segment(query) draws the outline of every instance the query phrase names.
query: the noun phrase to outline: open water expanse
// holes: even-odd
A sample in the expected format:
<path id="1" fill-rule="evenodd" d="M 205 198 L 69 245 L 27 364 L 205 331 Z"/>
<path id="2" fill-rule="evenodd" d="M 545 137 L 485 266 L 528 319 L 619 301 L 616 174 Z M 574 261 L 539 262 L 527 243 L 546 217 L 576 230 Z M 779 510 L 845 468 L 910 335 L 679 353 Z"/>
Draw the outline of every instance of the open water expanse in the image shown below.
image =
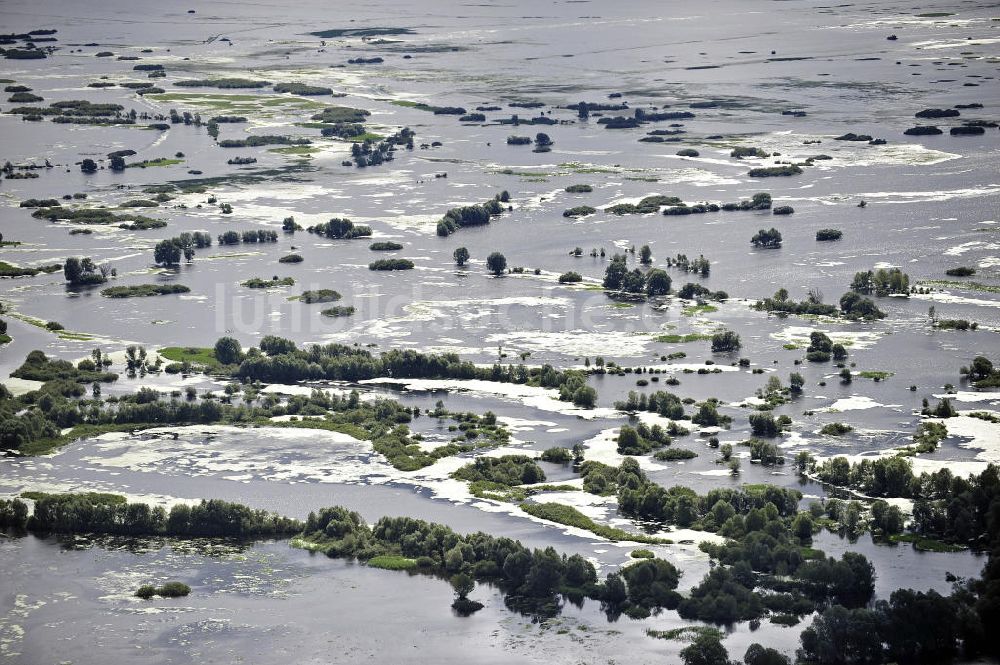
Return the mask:
<path id="1" fill-rule="evenodd" d="M 513 503 L 478 497 L 450 474 L 478 455 L 528 454 L 582 443 L 586 459 L 619 465 L 615 436 L 631 417 L 614 406 L 631 391 L 667 390 L 698 402 L 715 397 L 731 428 L 693 430 L 674 444 L 698 453 L 684 462 L 638 458 L 650 481 L 698 491 L 766 482 L 802 491 L 803 506 L 837 492 L 795 472 L 795 454 L 876 458 L 911 442 L 924 401 L 950 397 L 957 412 L 937 450 L 911 458 L 914 472 L 949 468 L 962 477 L 1000 461 L 1000 393 L 976 391 L 958 374 L 978 354 L 1000 361 L 1000 131 L 954 136 L 948 130 L 970 120 L 997 121 L 1000 102 L 1000 11 L 987 1 L 826 3 L 815 0 L 401 2 L 218 2 L 2 0 L 0 34 L 56 29 L 46 59 L 0 59 L 0 78 L 53 102 L 83 99 L 149 115 L 132 125 L 31 121 L 0 99 L 0 160 L 33 177 L 0 180 L 0 233 L 0 262 L 30 269 L 86 256 L 117 271 L 104 286 L 68 286 L 61 271 L 0 280 L 0 296 L 11 342 L 0 345 L 0 377 L 15 396 L 40 385 L 10 376 L 33 350 L 77 363 L 97 347 L 111 353 L 119 380 L 103 386 L 104 397 L 139 390 L 222 392 L 230 380 L 198 373 L 124 375 L 124 348 L 208 347 L 228 335 L 249 349 L 268 334 L 313 343 L 458 354 L 465 361 L 583 369 L 597 362 L 659 372 L 591 374 L 595 409 L 559 400 L 555 389 L 485 380 L 379 377 L 362 382 L 272 383 L 261 391 L 280 398 L 320 391 L 395 399 L 408 407 L 494 413 L 512 436 L 502 447 L 449 456 L 416 471 L 398 470 L 367 442 L 339 432 L 270 426 L 192 425 L 90 435 L 44 455 L 0 457 L 0 494 L 101 491 L 164 506 L 216 497 L 300 519 L 323 506 L 342 505 L 372 522 L 383 516 L 409 516 L 585 556 L 604 578 L 644 546 L 681 569 L 680 593 L 690 591 L 711 567 L 699 542 L 722 540 L 717 534 L 638 522 L 619 512 L 615 497 L 570 490 L 547 492 L 544 500 L 573 506 L 599 524 L 671 537 L 674 544 L 638 545 L 533 517 Z M 481 583 L 471 596 L 486 606 L 468 618 L 451 611 L 451 587 L 433 576 L 387 571 L 290 547 L 286 540 L 251 542 L 10 534 L 0 540 L 0 661 L 12 663 L 459 663 L 675 663 L 686 642 L 646 634 L 694 625 L 671 610 L 609 620 L 598 601 L 566 602 L 557 618 L 539 619 L 506 608 L 500 589 Z M 978 577 L 987 558 L 975 551 L 931 552 L 823 531 L 812 542 L 830 556 L 861 551 L 876 567 L 876 599 L 903 587 L 949 593 L 947 575 Z M 858 271 L 893 267 L 908 274 L 914 294 L 874 298 L 886 318 L 869 322 L 829 316 L 778 316 L 751 306 L 784 287 L 795 301 L 813 291 L 835 305 Z M 677 289 L 691 281 L 729 296 L 722 301 L 610 298 L 600 286 L 612 255 L 645 245 Z M 366 110 L 364 130 L 384 137 L 409 127 L 415 147 L 398 146 L 391 161 L 362 168 L 349 164 L 352 141 L 322 136 L 313 115 L 332 105 Z M 804 391 L 773 408 L 793 421 L 777 440 L 785 465 L 751 464 L 748 419 L 769 376 L 787 384 L 790 371 L 803 375 Z M 54 198 L 73 206 L 137 213 L 168 224 L 148 231 L 35 217 L 22 201 Z M 677 215 L 608 212 L 607 207 L 664 194 L 692 204 L 737 202 L 767 191 L 774 208 Z M 754 641 L 793 655 L 809 616 L 797 625 L 725 625 L 724 644 L 736 658 Z M 511 207 L 489 223 L 438 236 L 437 221 L 451 208 L 485 202 L 506 189 Z M 180 80 L 236 78 L 327 86 L 336 96 L 175 85 Z M 177 267 L 156 266 L 152 250 L 161 239 L 204 230 L 214 242 Z M 846 347 L 854 381 L 842 382 L 833 363 L 800 361 L 816 330 Z M 281 228 L 288 216 L 304 228 L 338 217 L 371 227 L 371 236 L 340 240 Z M 193 588 L 186 598 L 142 601 L 131 594 L 149 579 L 178 579 Z M 245 117 L 245 123 L 218 123 L 218 142 L 204 122 L 146 128 L 171 111 Z M 337 289 L 353 315 L 333 318 L 294 296 L 319 288 Z M 102 288 L 141 284 L 186 285 L 186 293 L 139 298 L 104 298 Z M 615 130 L 598 121 L 640 109 L 694 114 Z M 252 134 L 309 138 L 310 144 L 225 148 L 218 143 Z M 449 421 L 423 416 L 409 425 L 427 444 L 449 442 Z M 227 231 L 276 230 L 277 242 L 222 245 L 213 239 Z M 748 170 L 812 158 L 797 176 L 754 178 Z M 709 259 L 710 275 L 687 274 L 666 262 L 678 254 Z M 723 329 L 739 333 L 740 352 L 712 354 L 710 336 Z M 540 461 L 549 483 L 580 484 L 571 466 Z M 733 476 L 708 437 L 733 445 L 742 470 Z M 773 226 L 782 232 L 781 248 L 755 248 L 750 236 Z M 551 151 L 507 143 L 507 136 L 549 134 Z M 920 121 L 918 110 L 973 105 L 956 117 Z M 419 105 L 483 110 L 484 119 L 464 120 Z M 502 252 L 512 273 L 494 277 L 485 266 L 489 253 Z M 370 261 L 409 258 L 413 270 L 373 271 Z M 127 162 L 162 161 L 115 172 L 107 154 L 125 149 Z M 627 109 L 579 114 L 567 105 L 627 103 Z M 242 281 L 293 277 L 293 285 L 251 290 Z M 931 318 L 975 321 L 975 330 L 940 329 Z M 145 207 L 119 207 L 169 189 L 170 195 Z M 165 91 L 142 94 L 121 84 L 148 81 Z M 942 135 L 903 135 L 909 127 L 932 124 Z M 737 146 L 758 148 L 769 157 L 734 158 Z M 840 437 L 819 433 L 832 422 L 854 428 Z M 162 64 L 166 76 L 149 79 L 139 64 Z M 836 242 L 816 242 L 818 229 L 842 230 Z M 500 124 L 514 114 L 555 124 Z M 851 131 L 886 143 L 834 139 Z M 958 265 L 975 269 L 973 277 L 945 276 Z M 460 246 L 472 256 L 461 268 L 451 257 Z M 585 204 L 596 211 L 576 218 L 563 212 Z M 401 250 L 372 252 L 378 241 L 396 242 Z M 96 173 L 81 172 L 84 158 L 98 162 Z M 559 283 L 569 270 L 583 280 Z"/>

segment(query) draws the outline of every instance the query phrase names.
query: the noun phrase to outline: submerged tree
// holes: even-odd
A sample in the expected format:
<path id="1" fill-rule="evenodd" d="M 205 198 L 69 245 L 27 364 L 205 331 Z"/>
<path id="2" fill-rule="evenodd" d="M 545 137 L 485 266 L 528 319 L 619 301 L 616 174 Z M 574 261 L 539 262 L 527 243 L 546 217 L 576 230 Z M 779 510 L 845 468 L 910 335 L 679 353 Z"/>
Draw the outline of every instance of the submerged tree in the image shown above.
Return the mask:
<path id="1" fill-rule="evenodd" d="M 662 295 L 666 295 L 670 291 L 672 282 L 670 277 L 665 271 L 658 269 L 652 269 L 646 276 L 646 293 L 651 296 Z"/>
<path id="2" fill-rule="evenodd" d="M 713 352 L 727 352 L 736 351 L 741 348 L 741 341 L 739 335 L 733 331 L 725 330 L 713 334 L 711 347 Z"/>
<path id="3" fill-rule="evenodd" d="M 782 241 L 782 235 L 778 230 L 772 227 L 770 230 L 760 229 L 751 239 L 751 244 L 759 248 L 780 248 Z"/>
<path id="4" fill-rule="evenodd" d="M 154 249 L 154 260 L 157 265 L 167 265 L 165 266 L 179 265 L 183 251 L 179 244 L 173 241 L 173 239 L 168 239 L 158 242 Z"/>
<path id="5" fill-rule="evenodd" d="M 507 267 L 507 261 L 504 255 L 498 252 L 492 252 L 487 259 L 487 267 L 490 272 L 496 276 L 501 276 Z"/>
<path id="6" fill-rule="evenodd" d="M 81 258 L 71 257 L 66 259 L 63 266 L 64 276 L 67 282 L 74 286 L 90 285 L 103 283 L 107 281 L 107 275 L 112 272 L 107 266 L 97 266 L 90 257 Z"/>

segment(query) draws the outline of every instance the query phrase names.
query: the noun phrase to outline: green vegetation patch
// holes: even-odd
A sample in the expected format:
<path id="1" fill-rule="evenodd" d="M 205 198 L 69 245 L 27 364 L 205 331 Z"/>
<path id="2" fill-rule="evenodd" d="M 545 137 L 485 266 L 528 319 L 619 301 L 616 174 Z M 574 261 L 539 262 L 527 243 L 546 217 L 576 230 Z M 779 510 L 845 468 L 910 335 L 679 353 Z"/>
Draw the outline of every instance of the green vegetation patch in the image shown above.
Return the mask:
<path id="1" fill-rule="evenodd" d="M 670 447 L 654 453 L 654 458 L 660 461 L 676 461 L 692 459 L 699 455 L 692 450 Z"/>
<path id="2" fill-rule="evenodd" d="M 664 343 L 687 343 L 691 342 L 711 340 L 712 334 L 694 333 L 689 334 L 668 334 L 655 336 L 653 341 Z"/>
<path id="3" fill-rule="evenodd" d="M 708 304 L 701 304 L 684 307 L 682 310 L 682 315 L 687 316 L 696 316 L 696 315 L 712 313 L 718 311 L 718 307 Z"/>
<path id="4" fill-rule="evenodd" d="M 930 538 L 927 538 L 914 533 L 905 533 L 903 534 L 894 534 L 889 536 L 889 541 L 896 543 L 911 543 L 916 550 L 928 552 L 951 553 L 966 550 L 962 546 L 951 544 Z"/>
<path id="5" fill-rule="evenodd" d="M 972 281 L 966 282 L 951 280 L 924 280 L 920 284 L 940 286 L 964 290 L 992 293 L 1000 293 L 1000 286 L 981 283 Z"/>
<path id="6" fill-rule="evenodd" d="M 324 316 L 334 318 L 352 316 L 356 311 L 354 306 L 335 306 L 330 308 L 324 309 L 320 312 Z"/>
<path id="7" fill-rule="evenodd" d="M 253 289 L 263 289 L 290 286 L 294 285 L 295 281 L 292 277 L 280 278 L 275 276 L 270 279 L 252 278 L 241 283 L 241 286 Z"/>
<path id="8" fill-rule="evenodd" d="M 608 540 L 615 541 L 628 541 L 652 544 L 669 544 L 671 541 L 642 534 L 636 534 L 597 523 L 572 506 L 550 502 L 548 503 L 524 503 L 519 507 L 527 513 L 536 517 L 568 526 L 584 529 Z"/>
<path id="9" fill-rule="evenodd" d="M 189 595 L 191 588 L 182 582 L 172 581 L 158 587 L 151 585 L 141 585 L 134 595 L 145 600 L 151 599 L 155 594 L 165 598 L 170 598 L 183 597 Z"/>
<path id="10" fill-rule="evenodd" d="M 131 424 L 104 424 L 98 425 L 88 424 L 76 425 L 67 432 L 54 437 L 37 439 L 19 446 L 17 451 L 26 456 L 45 455 L 53 452 L 63 446 L 83 438 L 90 438 L 113 432 L 131 432 L 146 428 L 159 426 L 159 424 L 150 424 L 145 426 L 133 423 Z"/>
<path id="11" fill-rule="evenodd" d="M 116 224 L 121 228 L 129 230 L 143 230 L 166 227 L 166 221 L 151 218 L 134 213 L 116 213 L 104 208 L 72 208 L 60 206 L 40 208 L 32 212 L 32 217 L 52 221 L 66 221 L 78 224 L 107 225 Z"/>
<path id="12" fill-rule="evenodd" d="M 71 495 L 81 502 L 91 505 L 123 505 L 128 502 L 125 496 L 111 493 L 89 492 L 75 493 Z M 64 495 L 57 493 L 51 493 L 36 491 L 24 491 L 19 495 L 23 498 L 29 499 L 33 501 L 39 501 L 48 498 L 56 498 Z"/>
<path id="13" fill-rule="evenodd" d="M 307 304 L 333 302 L 341 299 L 341 294 L 333 289 L 320 289 L 316 290 L 309 290 L 305 291 L 299 296 L 292 296 L 288 300 L 299 300 Z"/>
<path id="14" fill-rule="evenodd" d="M 371 567 L 394 571 L 411 570 L 417 567 L 417 560 L 399 555 L 386 554 L 373 557 L 367 561 L 367 565 Z"/>
<path id="15" fill-rule="evenodd" d="M 577 174 L 612 174 L 619 173 L 620 169 L 609 167 L 605 167 L 577 162 L 565 162 L 558 165 L 560 169 L 565 169 Z M 636 170 L 641 171 L 641 169 Z"/>
<path id="16" fill-rule="evenodd" d="M 568 209 L 563 212 L 563 217 L 574 218 L 595 214 L 597 212 L 596 208 L 590 206 L 582 205 Z"/>
<path id="17" fill-rule="evenodd" d="M 62 264 L 54 264 L 46 266 L 34 267 L 23 267 L 15 266 L 6 262 L 0 261 L 0 277 L 11 277 L 34 276 L 40 273 L 53 273 L 62 270 Z"/>
<path id="18" fill-rule="evenodd" d="M 53 321 L 47 321 L 28 315 L 17 312 L 8 312 L 9 316 L 16 318 L 28 324 L 47 331 L 52 332 L 61 339 L 80 341 L 87 341 L 92 340 L 95 336 L 85 333 L 77 332 L 65 330 L 61 325 Z"/>
<path id="19" fill-rule="evenodd" d="M 773 167 L 762 167 L 750 169 L 747 173 L 748 177 L 761 178 L 771 177 L 792 176 L 802 174 L 802 169 L 796 165 L 784 165 Z"/>
<path id="20" fill-rule="evenodd" d="M 159 158 L 155 159 L 127 164 L 125 168 L 136 168 L 159 167 L 171 166 L 184 163 L 184 159 L 168 158 Z"/>
<path id="21" fill-rule="evenodd" d="M 415 264 L 410 259 L 382 259 L 369 263 L 368 269 L 374 271 L 389 271 L 408 270 L 413 269 Z"/>
<path id="22" fill-rule="evenodd" d="M 186 286 L 177 284 L 162 285 L 156 284 L 141 284 L 143 285 L 121 286 L 111 287 L 101 291 L 102 296 L 110 298 L 121 298 L 144 297 L 184 293 L 190 292 L 190 288 Z"/>
<path id="23" fill-rule="evenodd" d="M 280 93 L 287 93 L 299 95 L 313 96 L 322 95 L 332 95 L 334 91 L 330 88 L 322 86 L 316 86 L 295 82 L 284 82 L 276 84 L 273 88 L 274 91 Z"/>
<path id="24" fill-rule="evenodd" d="M 549 177 L 557 175 L 549 172 L 517 170 L 509 168 L 504 168 L 493 172 L 499 175 L 505 175 L 518 176 L 524 178 L 533 179 L 541 181 L 546 181 Z"/>
<path id="25" fill-rule="evenodd" d="M 689 626 L 686 627 L 668 630 L 661 630 L 647 629 L 646 634 L 651 637 L 659 639 L 672 640 L 692 641 L 702 636 L 720 640 L 724 637 L 723 633 L 718 629 L 707 626 Z"/>
<path id="26" fill-rule="evenodd" d="M 169 92 L 165 93 L 146 94 L 145 98 L 164 103 L 173 103 L 198 109 L 204 111 L 218 112 L 226 115 L 246 117 L 259 116 L 267 117 L 278 111 L 316 110 L 326 107 L 323 103 L 313 99 L 285 95 L 268 97 L 261 95 L 185 92 Z"/>
<path id="27" fill-rule="evenodd" d="M 240 78 L 231 78 L 199 79 L 182 80 L 174 82 L 174 86 L 185 87 L 211 87 L 223 89 L 259 88 L 263 88 L 271 85 L 268 81 Z"/>
<path id="28" fill-rule="evenodd" d="M 486 480 L 477 480 L 469 483 L 470 493 L 477 498 L 486 499 L 510 503 L 522 503 L 529 497 L 545 492 L 579 491 L 579 488 L 571 485 L 546 484 L 534 485 L 529 487 L 508 485 L 503 483 Z"/>
<path id="29" fill-rule="evenodd" d="M 211 371 L 222 367 L 215 356 L 213 348 L 197 347 L 167 347 L 158 350 L 158 354 L 167 360 L 174 362 L 182 363 L 186 362 L 199 367 L 203 368 L 207 371 Z"/>
<path id="30" fill-rule="evenodd" d="M 413 100 L 391 100 L 391 105 L 407 108 L 411 108 L 433 112 L 436 107 L 425 103 L 412 101 Z"/>
<path id="31" fill-rule="evenodd" d="M 296 146 L 290 146 L 275 148 L 269 148 L 268 152 L 285 155 L 302 156 L 311 157 L 313 153 L 318 152 L 322 150 L 322 146 L 314 145 L 298 145 Z"/>
<path id="32" fill-rule="evenodd" d="M 324 106 L 319 112 L 310 117 L 312 120 L 325 126 L 327 125 L 331 126 L 343 124 L 356 124 L 364 122 L 371 113 L 367 110 L 350 107 L 340 106 Z M 320 129 L 325 128 L 321 126 Z"/>
<path id="33" fill-rule="evenodd" d="M 894 372 L 882 371 L 867 370 L 858 372 L 857 376 L 864 378 L 872 379 L 878 381 L 884 380 L 894 375 Z"/>

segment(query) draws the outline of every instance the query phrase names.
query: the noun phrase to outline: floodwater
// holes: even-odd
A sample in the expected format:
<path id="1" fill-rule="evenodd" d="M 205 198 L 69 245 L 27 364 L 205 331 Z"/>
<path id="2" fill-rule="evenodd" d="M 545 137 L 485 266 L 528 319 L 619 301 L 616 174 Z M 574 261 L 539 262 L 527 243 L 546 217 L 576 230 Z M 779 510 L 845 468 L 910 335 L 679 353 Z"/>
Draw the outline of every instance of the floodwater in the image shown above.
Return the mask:
<path id="1" fill-rule="evenodd" d="M 220 124 L 220 139 L 263 133 L 310 137 L 316 150 L 306 155 L 259 148 L 220 149 L 200 126 L 173 125 L 169 131 L 31 122 L 0 114 L 0 162 L 54 165 L 35 178 L 2 181 L 0 221 L 2 262 L 31 267 L 87 255 L 118 270 L 113 284 L 178 283 L 191 288 L 187 294 L 137 299 L 104 299 L 99 288 L 68 289 L 59 273 L 0 281 L 12 342 L 0 347 L 0 376 L 6 377 L 34 349 L 75 361 L 96 348 L 206 346 L 229 334 L 248 346 L 273 333 L 304 343 L 339 342 L 460 354 L 465 359 L 574 367 L 598 356 L 625 366 L 659 367 L 681 384 L 636 386 L 637 375 L 591 377 L 600 408 L 588 411 L 507 385 L 419 382 L 359 387 L 415 406 L 498 413 L 514 434 L 506 454 L 585 442 L 590 458 L 615 463 L 613 434 L 627 419 L 612 407 L 630 391 L 663 389 L 698 400 L 717 396 L 735 421 L 718 438 L 734 444 L 749 437 L 746 402 L 772 376 L 804 375 L 805 394 L 776 409 L 795 421 L 781 443 L 784 453 L 871 455 L 909 442 L 924 398 L 933 400 L 954 383 L 958 410 L 999 411 L 1000 396 L 969 393 L 957 371 L 976 355 L 1000 351 L 1000 179 L 996 127 L 979 136 L 949 136 L 956 119 L 917 121 L 919 110 L 977 103 L 960 120 L 997 118 L 996 7 L 989 2 L 840 4 L 795 1 L 480 3 L 242 3 L 65 2 L 8 0 L 0 6 L 0 33 L 56 28 L 59 50 L 44 60 L 0 60 L 0 77 L 29 87 L 47 103 L 78 98 L 158 115 L 177 111 L 247 116 L 248 124 Z M 687 625 L 673 612 L 610 624 L 593 602 L 540 624 L 505 609 L 497 590 L 476 589 L 487 609 L 467 619 L 451 615 L 449 586 L 434 579 L 366 568 L 267 543 L 208 553 L 171 542 L 67 544 L 28 536 L 0 541 L 0 659 L 12 662 L 265 662 L 280 657 L 306 662 L 609 662 L 628 650 L 630 662 L 668 662 L 684 643 L 650 638 L 644 632 Z M 397 472 L 366 445 L 319 431 L 194 427 L 80 440 L 45 458 L 0 459 L 0 492 L 102 490 L 162 503 L 218 497 L 301 517 L 312 509 L 340 503 L 366 516 L 408 515 L 584 554 L 606 573 L 626 561 L 631 547 L 531 518 L 514 506 L 476 499 L 447 475 L 466 458 L 447 459 L 415 473 Z M 945 269 L 974 266 L 976 277 L 910 297 L 878 299 L 888 318 L 874 323 L 769 316 L 748 306 L 784 286 L 797 301 L 813 288 L 835 303 L 858 270 L 898 266 L 916 283 L 947 279 Z M 597 289 L 611 254 L 649 244 L 657 268 L 678 253 L 707 256 L 713 269 L 704 279 L 666 268 L 677 287 L 691 280 L 731 296 L 714 311 L 685 311 L 686 302 L 616 304 Z M 168 227 L 140 232 L 92 225 L 90 235 L 69 235 L 75 224 L 34 219 L 20 201 L 86 192 L 86 205 L 118 206 L 151 185 L 189 184 L 207 178 L 206 189 L 136 212 L 167 221 Z M 932 554 L 824 535 L 816 544 L 832 555 L 855 548 L 875 562 L 881 598 L 900 586 L 948 591 L 943 575 L 976 576 L 985 561 L 971 553 Z M 387 135 L 405 126 L 416 131 L 414 151 L 397 150 L 394 162 L 362 169 L 342 165 L 351 147 L 304 126 L 317 107 L 331 104 L 367 109 L 369 131 Z M 745 460 L 740 478 L 723 475 L 705 438 L 694 433 L 675 444 L 700 454 L 685 463 L 641 461 L 651 479 L 698 489 L 762 481 L 801 488 L 807 499 L 825 496 L 822 486 L 801 482 L 790 468 L 764 469 Z M 1000 425 L 964 416 L 948 424 L 953 436 L 918 466 L 972 471 L 1000 458 Z M 692 202 L 736 202 L 762 190 L 796 211 L 787 218 L 763 212 L 615 216 L 603 208 L 658 193 Z M 183 231 L 278 230 L 278 243 L 210 247 L 176 270 L 153 266 L 152 246 Z M 693 111 L 694 118 L 613 131 L 564 107 L 582 101 Z M 797 364 L 814 329 L 846 343 L 854 370 L 891 372 L 889 379 L 840 382 L 831 363 Z M 435 223 L 451 207 L 485 201 L 506 189 L 514 209 L 490 224 L 438 238 Z M 237 77 L 327 86 L 343 97 L 298 97 L 261 90 L 174 87 L 180 79 Z M 746 171 L 774 160 L 730 158 L 734 146 L 755 146 L 793 161 L 828 154 L 798 176 L 752 179 Z M 279 232 L 287 215 L 306 226 L 340 216 L 373 227 L 372 239 L 336 240 Z M 732 367 L 737 357 L 710 353 L 709 342 L 665 343 L 656 335 L 712 332 L 722 327 L 739 331 L 750 367 Z M 734 626 L 725 643 L 735 657 L 755 640 L 794 652 L 798 628 Z M 105 392 L 223 388 L 208 377 L 123 377 Z M 82 174 L 77 163 L 125 148 L 137 151 L 127 162 L 182 155 L 174 165 Z M 184 600 L 139 602 L 128 591 L 147 577 L 183 579 L 195 590 Z M 681 590 L 698 583 L 709 563 L 692 542 L 655 548 L 685 571 Z M 334 320 L 292 297 L 311 288 L 336 288 L 356 314 Z M 564 498 L 600 522 L 633 528 L 611 501 L 569 492 Z M 88 83 L 148 81 L 136 62 L 165 65 L 164 97 Z M 482 124 L 398 103 L 497 107 Z M 550 153 L 505 143 L 507 136 L 544 131 L 554 142 Z M 753 250 L 750 236 L 773 225 L 784 235 L 781 249 Z M 484 259 L 495 250 L 526 272 L 492 278 Z M 248 277 L 294 277 L 295 286 L 261 291 L 239 286 Z M 932 305 L 940 318 L 976 321 L 977 331 L 934 330 L 927 314 Z M 393 28 L 381 37 L 310 37 L 313 30 Z M 366 264 L 386 256 L 412 259 L 412 272 L 373 272 Z M 525 119 L 544 113 L 560 124 L 513 127 L 496 123 L 514 113 Z M 435 418 L 413 423 L 430 440 L 449 437 Z M 677 142 L 638 142 L 653 129 L 678 129 Z M 852 424 L 854 431 L 837 439 L 817 434 L 831 421 Z M 885 145 L 832 140 L 847 131 L 887 139 Z M 915 124 L 939 124 L 943 136 L 903 136 Z M 74 334 L 59 337 L 31 323 L 56 320 Z M 556 277 L 572 269 L 584 277 L 583 286 L 560 285 Z M 398 252 L 372 252 L 367 246 L 385 239 L 404 245 Z M 817 244 L 815 231 L 842 229 L 841 241 Z M 575 220 L 562 211 L 589 204 L 600 212 Z M 570 479 L 569 469 L 544 464 L 549 479 Z M 462 269 L 450 257 L 462 245 L 473 259 Z M 251 156 L 256 164 L 232 167 L 227 159 Z M 590 184 L 592 193 L 565 193 L 572 184 Z M 356 57 L 385 59 L 381 64 L 347 64 Z M 708 360 L 724 372 L 697 375 Z M 234 208 L 224 215 L 208 196 Z M 294 251 L 302 263 L 277 262 Z"/>

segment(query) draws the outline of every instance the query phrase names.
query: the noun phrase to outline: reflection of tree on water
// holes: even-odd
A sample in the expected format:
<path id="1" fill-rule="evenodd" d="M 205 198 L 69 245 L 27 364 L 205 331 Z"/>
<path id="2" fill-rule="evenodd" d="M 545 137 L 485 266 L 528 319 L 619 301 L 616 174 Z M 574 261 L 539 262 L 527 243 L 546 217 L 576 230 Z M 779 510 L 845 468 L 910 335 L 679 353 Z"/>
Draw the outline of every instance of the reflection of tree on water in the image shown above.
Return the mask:
<path id="1" fill-rule="evenodd" d="M 169 547 L 170 551 L 180 555 L 219 558 L 246 553 L 261 541 L 220 538 L 197 538 L 189 539 L 173 537 L 149 536 L 141 537 L 91 534 L 73 535 L 61 535 L 50 536 L 58 543 L 61 550 L 70 551 L 82 551 L 98 548 L 112 552 L 128 552 L 134 554 L 146 554 L 158 552 Z M 45 541 L 49 536 L 36 535 Z"/>

